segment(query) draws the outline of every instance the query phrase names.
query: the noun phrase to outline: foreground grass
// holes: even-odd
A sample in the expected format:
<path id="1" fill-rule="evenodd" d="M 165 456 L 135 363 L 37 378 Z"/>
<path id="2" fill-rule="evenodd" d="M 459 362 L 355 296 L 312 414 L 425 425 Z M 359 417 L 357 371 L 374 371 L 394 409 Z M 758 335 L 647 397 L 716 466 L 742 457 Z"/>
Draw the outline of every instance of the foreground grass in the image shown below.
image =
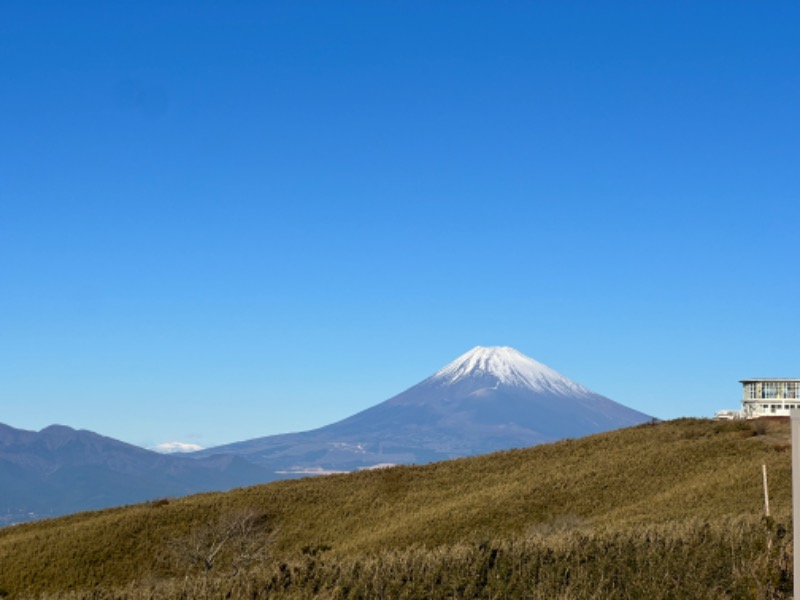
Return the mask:
<path id="1" fill-rule="evenodd" d="M 172 598 L 176 597 L 495 598 L 787 597 L 789 556 L 790 458 L 787 423 L 721 423 L 685 419 L 527 449 L 430 465 L 284 482 L 235 491 L 85 514 L 0 530 L 0 589 L 11 597 Z M 223 525 L 251 518 L 249 532 L 225 545 L 210 567 L 193 557 L 192 547 L 204 553 Z M 768 465 L 774 521 L 762 519 L 761 464 Z"/>
<path id="2" fill-rule="evenodd" d="M 284 562 L 266 562 L 244 573 L 209 574 L 140 581 L 123 586 L 39 596 L 43 598 L 145 599 L 190 598 L 327 598 L 331 599 L 418 598 L 444 599 L 499 598 L 561 599 L 594 598 L 666 599 L 671 598 L 789 598 L 791 561 L 784 529 L 762 519 L 732 518 L 712 522 L 696 521 L 638 528 L 634 531 L 566 532 L 475 544 L 461 543 L 433 549 L 419 548 L 385 551 L 364 556 L 322 557 L 309 555 Z"/>

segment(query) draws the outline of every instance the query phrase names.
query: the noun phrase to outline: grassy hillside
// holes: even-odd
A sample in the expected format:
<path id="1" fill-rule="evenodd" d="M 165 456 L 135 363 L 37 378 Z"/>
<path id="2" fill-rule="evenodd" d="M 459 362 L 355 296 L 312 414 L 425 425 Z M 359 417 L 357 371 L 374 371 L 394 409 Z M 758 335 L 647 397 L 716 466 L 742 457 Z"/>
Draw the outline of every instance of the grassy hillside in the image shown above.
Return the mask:
<path id="1" fill-rule="evenodd" d="M 788 422 L 721 423 L 684 419 L 526 449 L 434 464 L 282 482 L 240 490 L 89 513 L 0 530 L 0 590 L 10 597 L 219 597 L 228 593 L 233 597 L 487 597 L 779 597 L 791 587 L 789 546 L 790 470 Z M 768 465 L 773 520 L 764 520 L 760 465 Z"/>

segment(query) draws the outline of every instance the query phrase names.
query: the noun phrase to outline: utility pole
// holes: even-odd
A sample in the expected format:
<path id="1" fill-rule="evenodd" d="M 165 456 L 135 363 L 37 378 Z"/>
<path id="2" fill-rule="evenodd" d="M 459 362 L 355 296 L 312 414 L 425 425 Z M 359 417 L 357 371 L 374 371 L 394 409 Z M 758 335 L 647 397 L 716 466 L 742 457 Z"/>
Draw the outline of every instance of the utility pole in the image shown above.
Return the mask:
<path id="1" fill-rule="evenodd" d="M 792 509 L 793 531 L 793 595 L 794 599 L 800 599 L 800 410 L 793 409 L 790 411 L 791 427 L 792 478 Z"/>

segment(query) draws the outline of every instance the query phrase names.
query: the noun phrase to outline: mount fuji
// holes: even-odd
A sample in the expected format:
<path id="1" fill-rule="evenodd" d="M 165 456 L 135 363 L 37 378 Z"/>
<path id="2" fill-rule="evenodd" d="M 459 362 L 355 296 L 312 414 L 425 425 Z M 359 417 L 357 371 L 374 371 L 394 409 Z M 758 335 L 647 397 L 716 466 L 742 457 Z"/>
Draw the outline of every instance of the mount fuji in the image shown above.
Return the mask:
<path id="1" fill-rule="evenodd" d="M 276 478 L 344 471 L 398 464 L 422 463 L 538 444 L 641 424 L 653 418 L 622 405 L 590 390 L 510 347 L 476 347 L 421 382 L 392 398 L 343 420 L 312 431 L 270 436 L 213 448 L 192 454 L 199 457 L 222 453 L 238 455 L 274 473 Z"/>

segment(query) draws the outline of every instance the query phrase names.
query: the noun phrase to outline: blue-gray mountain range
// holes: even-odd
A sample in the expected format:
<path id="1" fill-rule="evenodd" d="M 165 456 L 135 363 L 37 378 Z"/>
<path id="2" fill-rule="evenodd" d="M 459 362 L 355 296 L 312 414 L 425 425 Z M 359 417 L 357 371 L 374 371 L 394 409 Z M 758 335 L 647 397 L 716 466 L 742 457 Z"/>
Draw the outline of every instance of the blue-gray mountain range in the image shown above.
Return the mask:
<path id="1" fill-rule="evenodd" d="M 37 432 L 18 429 L 0 424 L 0 525 L 88 510 L 207 491 L 229 489 L 268 480 L 271 476 L 261 468 L 237 456 L 219 455 L 198 459 L 157 453 L 88 431 L 55 425 Z"/>
<path id="2" fill-rule="evenodd" d="M 426 462 L 474 455 L 596 433 L 644 423 L 652 418 L 597 394 L 509 347 L 476 347 L 405 392 L 341 421 L 315 430 L 263 437 L 209 449 L 183 456 L 159 454 L 87 431 L 54 425 L 38 432 L 20 430 L 0 424 L 0 524 L 22 520 L 212 490 L 219 490 L 303 475 Z"/>

